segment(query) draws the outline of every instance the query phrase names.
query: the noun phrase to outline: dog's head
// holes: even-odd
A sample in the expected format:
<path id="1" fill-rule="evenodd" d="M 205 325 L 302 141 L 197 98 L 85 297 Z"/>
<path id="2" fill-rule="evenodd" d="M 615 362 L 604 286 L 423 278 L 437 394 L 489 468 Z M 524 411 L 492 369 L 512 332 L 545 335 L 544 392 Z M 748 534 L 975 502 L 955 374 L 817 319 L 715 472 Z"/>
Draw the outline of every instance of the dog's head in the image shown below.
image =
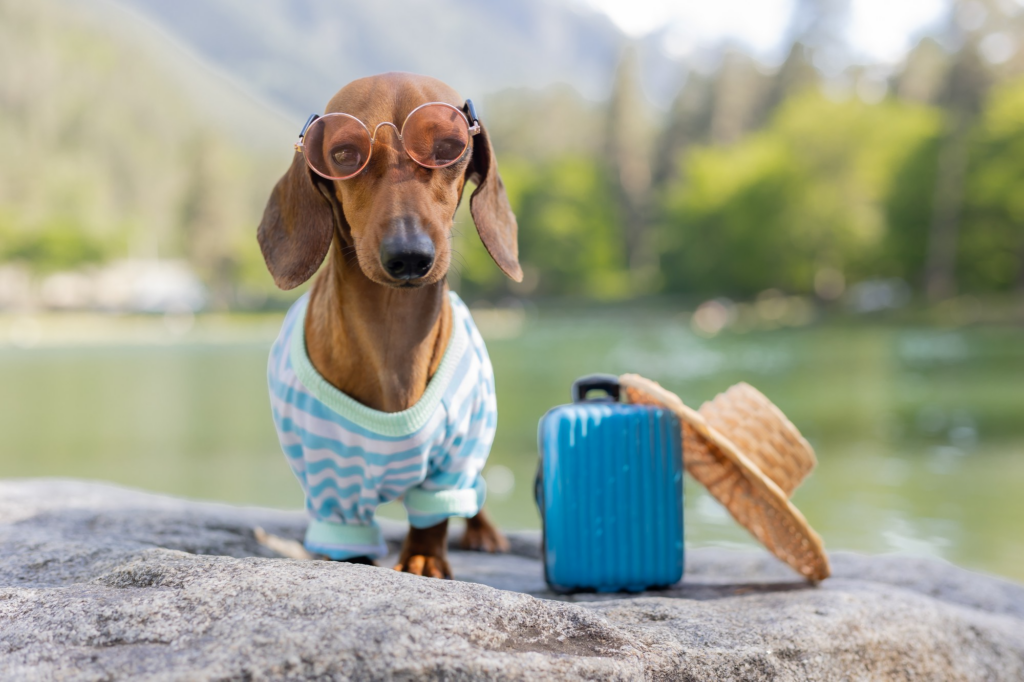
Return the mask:
<path id="1" fill-rule="evenodd" d="M 446 276 L 451 260 L 451 226 L 467 179 L 478 185 L 470 200 L 471 213 L 483 244 L 504 273 L 517 282 L 523 277 L 518 261 L 517 225 L 498 171 L 495 156 L 485 128 L 471 138 L 470 147 L 454 165 L 432 169 L 419 165 L 403 151 L 396 128 L 382 124 L 376 133 L 368 164 L 357 175 L 343 180 L 327 180 L 309 169 L 301 152 L 296 152 L 290 167 L 273 190 L 257 232 L 264 259 L 278 287 L 291 290 L 311 277 L 324 259 L 336 233 L 348 259 L 354 255 L 364 275 L 377 284 L 394 287 L 413 287 L 436 283 Z M 345 113 L 361 120 L 372 132 L 379 123 L 393 122 L 398 127 L 415 108 L 427 102 L 442 102 L 461 108 L 463 102 L 452 88 L 433 78 L 399 73 L 393 73 L 356 80 L 343 88 L 329 102 L 325 113 Z"/>

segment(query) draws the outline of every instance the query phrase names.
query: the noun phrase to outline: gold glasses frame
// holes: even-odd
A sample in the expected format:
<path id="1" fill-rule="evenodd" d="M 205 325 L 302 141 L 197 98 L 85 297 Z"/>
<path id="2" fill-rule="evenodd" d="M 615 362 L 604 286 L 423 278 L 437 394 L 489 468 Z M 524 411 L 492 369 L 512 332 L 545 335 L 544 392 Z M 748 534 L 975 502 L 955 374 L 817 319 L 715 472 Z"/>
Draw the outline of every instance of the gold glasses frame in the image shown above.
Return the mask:
<path id="1" fill-rule="evenodd" d="M 405 154 L 420 166 L 430 169 L 436 169 L 448 167 L 460 161 L 473 144 L 468 143 L 458 158 L 439 165 L 432 165 L 424 163 L 410 154 L 404 143 L 403 133 L 409 120 L 418 112 L 426 107 L 437 106 L 445 107 L 458 113 L 466 124 L 470 139 L 482 131 L 473 103 L 467 99 L 464 107 L 460 108 L 445 102 L 427 102 L 416 107 L 407 115 L 400 128 L 390 121 L 382 121 L 374 127 L 372 133 L 367 125 L 360 119 L 350 114 L 338 112 L 321 115 L 315 114 L 310 115 L 300 132 L 294 147 L 295 151 L 301 153 L 308 167 L 314 172 L 328 180 L 341 180 L 350 179 L 364 170 L 372 157 L 377 134 L 382 126 L 390 126 L 395 132 Z M 307 131 L 318 119 L 326 119 L 331 117 L 343 117 L 356 121 L 365 131 L 370 142 L 369 151 L 361 166 L 353 173 L 343 176 L 330 176 L 314 167 L 306 153 L 304 142 Z"/>

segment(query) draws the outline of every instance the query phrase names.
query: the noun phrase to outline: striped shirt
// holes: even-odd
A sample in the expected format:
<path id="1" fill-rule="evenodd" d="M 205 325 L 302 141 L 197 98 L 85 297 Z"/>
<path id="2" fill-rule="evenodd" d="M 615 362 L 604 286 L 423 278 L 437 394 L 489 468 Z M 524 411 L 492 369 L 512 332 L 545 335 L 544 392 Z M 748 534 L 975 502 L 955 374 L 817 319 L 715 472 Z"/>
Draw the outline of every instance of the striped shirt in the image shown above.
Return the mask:
<path id="1" fill-rule="evenodd" d="M 483 503 L 485 487 L 481 472 L 493 441 L 497 417 L 492 366 L 482 339 L 463 301 L 450 291 L 453 320 L 451 337 L 440 365 L 417 404 L 401 412 L 389 413 L 373 410 L 338 390 L 319 374 L 308 358 L 304 333 L 308 293 L 291 307 L 269 357 L 268 376 L 273 418 L 286 459 L 305 492 L 307 512 L 312 519 L 304 541 L 307 549 L 339 560 L 364 555 L 378 558 L 388 552 L 373 516 L 378 505 L 402 497 L 413 528 L 430 527 L 452 516 L 475 516 Z"/>

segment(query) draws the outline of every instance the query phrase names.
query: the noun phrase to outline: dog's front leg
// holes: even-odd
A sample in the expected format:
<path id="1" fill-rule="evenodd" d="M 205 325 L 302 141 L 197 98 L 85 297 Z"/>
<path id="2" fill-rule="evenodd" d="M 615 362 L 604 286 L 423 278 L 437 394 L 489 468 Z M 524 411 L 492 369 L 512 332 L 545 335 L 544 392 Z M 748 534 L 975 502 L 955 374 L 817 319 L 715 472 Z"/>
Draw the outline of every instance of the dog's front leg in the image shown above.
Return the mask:
<path id="1" fill-rule="evenodd" d="M 448 521 L 447 519 L 436 525 L 424 529 L 411 528 L 404 542 L 395 570 L 423 576 L 439 578 L 451 578 L 452 574 L 447 559 L 446 550 Z"/>

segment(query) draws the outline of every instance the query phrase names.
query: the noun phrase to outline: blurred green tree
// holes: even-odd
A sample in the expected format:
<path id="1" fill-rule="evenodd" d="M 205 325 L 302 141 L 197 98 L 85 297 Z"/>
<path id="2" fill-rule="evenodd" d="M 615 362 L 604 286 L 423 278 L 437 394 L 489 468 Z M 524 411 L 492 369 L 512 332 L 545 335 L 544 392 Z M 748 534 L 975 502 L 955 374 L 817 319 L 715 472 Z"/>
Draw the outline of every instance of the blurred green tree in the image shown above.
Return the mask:
<path id="1" fill-rule="evenodd" d="M 632 276 L 634 288 L 639 292 L 650 291 L 658 287 L 657 258 L 649 229 L 652 180 L 651 140 L 654 127 L 647 111 L 648 106 L 639 83 L 638 56 L 634 48 L 626 48 L 617 68 L 608 104 L 603 168 L 617 208 L 617 213 L 622 223 L 621 236 L 626 259 Z"/>
<path id="2" fill-rule="evenodd" d="M 680 158 L 682 169 L 678 182 L 665 188 L 659 246 L 667 290 L 677 293 L 706 295 L 729 294 L 751 294 L 773 285 L 800 291 L 809 274 L 800 272 L 804 256 L 793 249 L 791 238 L 801 183 L 800 172 L 781 140 L 768 135 L 757 135 L 731 148 L 701 147 Z"/>
<path id="3" fill-rule="evenodd" d="M 958 271 L 963 290 L 972 292 L 1024 290 L 1024 77 L 994 88 L 973 137 L 969 171 L 966 183 L 964 223 L 959 242 Z"/>
<path id="4" fill-rule="evenodd" d="M 99 263 L 109 257 L 113 248 L 111 239 L 101 240 L 89 234 L 72 218 L 53 217 L 33 231 L 0 231 L 0 261 L 19 261 L 31 264 L 37 271 L 48 272 L 70 269 L 81 265 Z"/>
<path id="5" fill-rule="evenodd" d="M 662 267 L 669 290 L 684 293 L 750 295 L 772 286 L 799 292 L 811 292 L 815 272 L 822 267 L 836 268 L 854 279 L 876 276 L 889 231 L 899 231 L 901 226 L 888 224 L 886 207 L 896 168 L 902 168 L 919 148 L 934 139 L 940 119 L 936 111 L 923 106 L 892 101 L 870 106 L 854 98 L 838 103 L 813 90 L 786 101 L 767 128 L 730 147 L 705 146 L 679 159 L 683 169 L 677 182 L 663 189 L 660 227 Z"/>
<path id="6" fill-rule="evenodd" d="M 989 75 L 978 49 L 981 37 L 975 30 L 957 34 L 966 42 L 953 59 L 939 101 L 945 111 L 945 129 L 940 142 L 936 165 L 935 187 L 928 240 L 924 289 L 930 300 L 937 301 L 951 296 L 957 292 L 956 276 L 959 236 L 961 226 L 972 130 L 976 126 L 990 81 Z"/>
<path id="7" fill-rule="evenodd" d="M 629 269 L 622 243 L 621 222 L 615 198 L 606 190 L 610 182 L 604 166 L 583 155 L 566 155 L 540 164 L 514 159 L 506 160 L 501 167 L 501 173 L 516 214 L 519 227 L 520 259 L 524 264 L 524 283 L 517 290 L 529 294 L 583 296 L 602 300 L 626 298 L 632 293 Z M 472 296 L 492 295 L 504 289 L 504 280 L 477 238 L 469 216 L 461 210 L 456 222 L 455 256 L 454 265 L 463 291 Z"/>

